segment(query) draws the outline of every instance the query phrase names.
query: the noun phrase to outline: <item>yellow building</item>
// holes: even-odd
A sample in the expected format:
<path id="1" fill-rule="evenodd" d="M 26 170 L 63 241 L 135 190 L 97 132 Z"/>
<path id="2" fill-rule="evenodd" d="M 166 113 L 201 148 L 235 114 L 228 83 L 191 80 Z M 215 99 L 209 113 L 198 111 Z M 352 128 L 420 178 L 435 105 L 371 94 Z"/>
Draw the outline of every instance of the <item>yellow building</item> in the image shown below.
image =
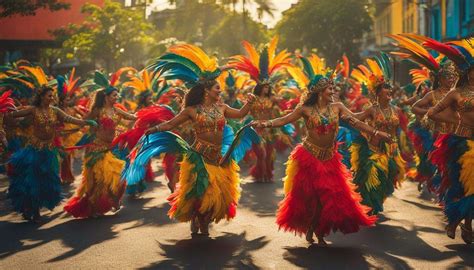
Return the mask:
<path id="1" fill-rule="evenodd" d="M 374 31 L 375 45 L 380 48 L 387 47 L 391 41 L 385 36 L 388 34 L 394 34 L 406 32 L 417 33 L 423 32 L 423 26 L 420 30 L 420 21 L 423 17 L 420 0 L 374 0 L 375 8 L 374 21 L 374 25 L 373 27 Z"/>

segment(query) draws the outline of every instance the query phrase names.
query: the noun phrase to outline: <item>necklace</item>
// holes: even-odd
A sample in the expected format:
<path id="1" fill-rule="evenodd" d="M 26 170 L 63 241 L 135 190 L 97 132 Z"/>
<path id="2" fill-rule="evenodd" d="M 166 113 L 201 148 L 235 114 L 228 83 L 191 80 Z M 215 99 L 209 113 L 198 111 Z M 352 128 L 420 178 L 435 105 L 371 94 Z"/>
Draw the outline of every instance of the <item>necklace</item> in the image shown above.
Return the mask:
<path id="1" fill-rule="evenodd" d="M 210 118 L 214 120 L 219 118 L 223 115 L 222 114 L 216 104 L 213 104 L 209 106 L 200 105 L 200 111 L 204 113 Z"/>

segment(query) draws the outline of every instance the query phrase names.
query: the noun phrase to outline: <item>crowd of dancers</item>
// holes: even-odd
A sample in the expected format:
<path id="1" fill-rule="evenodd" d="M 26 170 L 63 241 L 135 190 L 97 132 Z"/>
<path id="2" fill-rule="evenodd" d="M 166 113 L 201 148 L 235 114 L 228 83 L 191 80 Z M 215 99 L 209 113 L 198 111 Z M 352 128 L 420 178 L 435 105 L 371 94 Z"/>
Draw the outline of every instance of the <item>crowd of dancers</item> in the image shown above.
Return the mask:
<path id="1" fill-rule="evenodd" d="M 257 48 L 246 41 L 241 42 L 246 55 L 237 55 L 221 61 L 191 44 L 175 44 L 141 71 L 127 66 L 111 74 L 100 71 L 91 72 L 82 78 L 76 77 L 74 69 L 66 75 L 48 76 L 40 66 L 22 60 L 0 67 L 0 131 L 2 170 L 9 180 L 8 195 L 12 208 L 30 222 L 41 222 L 41 208 L 53 209 L 66 199 L 64 210 L 75 218 L 91 218 L 120 210 L 124 195 L 134 198 L 146 191 L 147 184 L 155 179 L 151 161 L 158 160 L 165 174 L 170 191 L 168 216 L 182 222 L 190 222 L 191 234 L 209 235 L 209 223 L 236 217 L 240 191 L 239 163 L 246 163 L 255 182 L 274 182 L 273 172 L 276 152 L 294 147 L 288 159 L 284 181 L 284 197 L 277 210 L 276 221 L 280 229 L 302 235 L 312 244 L 316 238 L 319 245 L 327 245 L 324 239 L 330 232 L 355 233 L 363 226 L 374 226 L 386 199 L 407 179 L 418 182 L 419 188 L 435 194 L 447 221 L 446 235 L 455 239 L 456 228 L 460 226 L 462 239 L 469 245 L 473 240 L 472 219 L 474 213 L 474 45 L 472 39 L 444 43 L 413 34 L 390 35 L 399 50 L 379 54 L 352 68 L 344 55 L 334 68 L 328 67 L 323 59 L 314 53 L 289 52 L 277 49 L 277 37 Z M 393 78 L 393 61 L 402 59 L 417 65 L 409 71 L 413 82 L 401 87 Z M 82 158 L 81 182 L 72 198 L 63 198 L 62 186 L 73 183 L 72 162 Z"/>

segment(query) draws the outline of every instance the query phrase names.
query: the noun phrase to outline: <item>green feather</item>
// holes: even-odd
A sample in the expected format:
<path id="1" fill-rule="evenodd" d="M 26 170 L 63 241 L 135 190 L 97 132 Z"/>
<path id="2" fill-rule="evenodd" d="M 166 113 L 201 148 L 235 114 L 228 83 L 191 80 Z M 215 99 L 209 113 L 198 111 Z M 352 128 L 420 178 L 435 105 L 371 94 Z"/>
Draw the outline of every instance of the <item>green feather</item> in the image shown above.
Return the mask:
<path id="1" fill-rule="evenodd" d="M 303 67 L 303 71 L 306 73 L 307 77 L 311 79 L 312 78 L 316 75 L 315 74 L 311 64 L 307 58 L 305 57 L 300 57 L 301 62 L 302 60 Z"/>
<path id="2" fill-rule="evenodd" d="M 104 88 L 109 86 L 109 82 L 106 76 L 102 73 L 98 71 L 95 71 L 94 76 L 94 83 L 100 86 L 100 87 L 104 87 Z"/>

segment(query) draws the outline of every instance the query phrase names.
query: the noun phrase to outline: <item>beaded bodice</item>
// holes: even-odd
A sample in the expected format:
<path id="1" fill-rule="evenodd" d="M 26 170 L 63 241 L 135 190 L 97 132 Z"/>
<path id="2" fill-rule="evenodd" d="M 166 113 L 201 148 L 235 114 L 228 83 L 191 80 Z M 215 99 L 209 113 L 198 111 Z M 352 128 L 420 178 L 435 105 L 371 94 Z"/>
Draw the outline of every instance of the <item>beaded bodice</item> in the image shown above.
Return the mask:
<path id="1" fill-rule="evenodd" d="M 458 102 L 456 107 L 457 111 L 462 112 L 469 112 L 474 111 L 474 91 L 472 91 L 469 89 L 463 89 L 460 94 L 461 94 L 461 100 L 459 101 Z"/>
<path id="2" fill-rule="evenodd" d="M 194 130 L 196 134 L 200 134 L 210 132 L 222 132 L 224 128 L 226 121 L 224 116 L 219 109 L 218 105 L 213 105 L 209 107 L 202 106 L 201 104 L 196 107 L 196 120 L 193 124 Z"/>
<path id="3" fill-rule="evenodd" d="M 314 107 L 313 107 L 310 114 L 305 121 L 305 124 L 308 130 L 314 130 L 318 134 L 328 134 L 332 132 L 337 132 L 338 126 L 339 121 L 338 116 L 333 110 L 331 106 L 328 106 L 327 110 L 325 115 L 321 113 Z"/>
<path id="4" fill-rule="evenodd" d="M 41 110 L 38 108 L 34 108 L 33 113 L 33 118 L 32 127 L 34 131 L 31 135 L 32 135 L 30 142 L 33 145 L 40 148 L 47 147 L 52 147 L 56 134 L 57 129 L 60 123 L 56 112 L 53 107 L 50 107 L 45 110 Z"/>
<path id="5" fill-rule="evenodd" d="M 273 109 L 273 105 L 274 105 L 272 100 L 268 98 L 257 98 L 253 104 L 252 105 L 250 111 L 251 115 L 257 118 L 258 118 L 259 115 L 271 113 L 271 112 Z"/>
<path id="6" fill-rule="evenodd" d="M 392 135 L 396 135 L 396 131 L 400 123 L 399 117 L 398 116 L 395 112 L 392 106 L 389 106 L 388 109 L 383 109 L 378 106 L 376 108 L 376 115 L 374 119 L 373 120 L 373 127 L 378 130 L 386 132 Z"/>

